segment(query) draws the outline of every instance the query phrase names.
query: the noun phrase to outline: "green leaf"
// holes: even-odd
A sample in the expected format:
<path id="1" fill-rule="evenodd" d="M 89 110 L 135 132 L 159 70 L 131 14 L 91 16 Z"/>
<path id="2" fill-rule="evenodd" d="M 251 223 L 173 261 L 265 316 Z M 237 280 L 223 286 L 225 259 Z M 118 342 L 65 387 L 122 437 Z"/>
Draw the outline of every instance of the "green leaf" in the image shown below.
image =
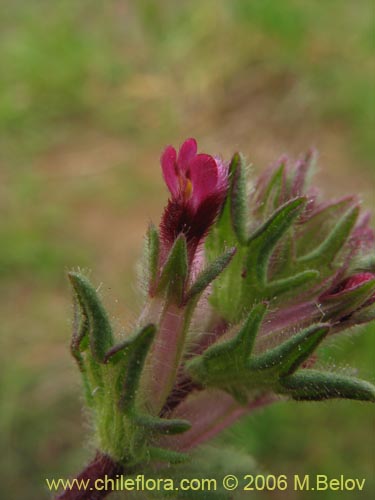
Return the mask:
<path id="1" fill-rule="evenodd" d="M 302 256 L 311 252 L 324 241 L 343 215 L 352 207 L 354 206 L 355 201 L 353 197 L 347 197 L 331 203 L 319 209 L 319 208 L 298 227 L 297 236 L 295 241 L 296 247 L 296 252 L 297 256 Z"/>
<path id="2" fill-rule="evenodd" d="M 234 232 L 236 234 L 238 241 L 242 244 L 246 244 L 247 236 L 247 227 L 248 213 L 247 206 L 246 183 L 246 179 L 244 169 L 244 158 L 237 152 L 232 158 L 229 169 L 230 175 L 230 184 L 228 196 L 230 203 L 231 220 Z"/>
<path id="3" fill-rule="evenodd" d="M 303 400 L 316 401 L 334 398 L 341 398 L 365 401 L 375 402 L 375 386 L 368 382 L 355 378 L 339 374 L 306 369 L 290 376 L 284 378 L 280 381 L 283 389 L 281 391 L 297 400 Z"/>
<path id="4" fill-rule="evenodd" d="M 77 362 L 82 378 L 85 397 L 88 406 L 93 406 L 92 388 L 91 387 L 89 377 L 87 371 L 87 367 L 82 354 L 82 351 L 86 349 L 88 345 L 84 346 L 84 340 L 88 338 L 89 330 L 89 324 L 87 316 L 79 313 L 78 308 L 79 306 L 77 297 L 75 295 L 74 300 L 74 311 L 73 332 L 71 344 L 71 353 Z"/>
<path id="5" fill-rule="evenodd" d="M 78 273 L 71 271 L 68 275 L 82 310 L 83 317 L 87 319 L 89 331 L 89 338 L 91 351 L 94 358 L 99 362 L 103 362 L 107 351 L 113 346 L 113 335 L 108 316 L 101 302 L 95 289 L 87 279 Z"/>
<path id="6" fill-rule="evenodd" d="M 166 262 L 163 268 L 159 282 L 158 281 L 157 293 L 161 293 L 165 291 L 168 299 L 178 304 L 182 303 L 188 271 L 188 261 L 186 240 L 184 235 L 180 234 L 174 243 Z"/>
<path id="7" fill-rule="evenodd" d="M 294 265 L 295 263 L 295 245 L 296 241 L 294 229 L 290 229 L 283 237 L 276 245 L 271 257 L 272 261 L 272 274 L 270 279 L 275 280 L 282 279 L 289 276 L 293 273 L 295 273 Z"/>
<path id="8" fill-rule="evenodd" d="M 83 349 L 83 340 L 88 337 L 89 331 L 89 324 L 88 319 L 84 311 L 81 306 L 81 314 L 79 314 L 79 303 L 76 295 L 74 298 L 74 312 L 73 329 L 73 333 L 71 343 L 71 352 L 73 356 L 76 360 L 81 371 L 83 370 L 83 360 L 81 352 Z"/>
<path id="9" fill-rule="evenodd" d="M 354 312 L 350 317 L 348 321 L 349 324 L 347 326 L 359 325 L 360 324 L 369 322 L 375 320 L 375 303 L 373 303 L 366 306 L 366 305 L 362 307 L 357 311 Z M 340 325 L 337 326 L 340 327 Z"/>
<path id="10" fill-rule="evenodd" d="M 148 415 L 136 415 L 135 420 L 138 424 L 149 429 L 151 432 L 159 434 L 168 435 L 173 435 L 183 433 L 191 428 L 191 424 L 189 421 L 181 419 L 167 419 L 155 417 Z"/>
<path id="11" fill-rule="evenodd" d="M 349 269 L 349 274 L 355 274 L 359 272 L 370 272 L 375 273 L 375 253 L 370 253 L 372 254 L 360 255 L 356 256 L 350 264 Z"/>
<path id="12" fill-rule="evenodd" d="M 148 256 L 149 278 L 149 286 L 151 290 L 154 286 L 157 280 L 159 259 L 160 247 L 159 234 L 157 228 L 151 223 L 148 229 L 147 239 L 148 247 Z"/>
<path id="13" fill-rule="evenodd" d="M 337 294 L 328 295 L 321 299 L 321 303 L 324 309 L 325 316 L 331 319 L 339 319 L 343 316 L 347 316 L 365 304 L 367 300 L 371 298 L 375 293 L 375 279 L 371 279 L 359 285 L 352 289 L 336 293 Z"/>
<path id="14" fill-rule="evenodd" d="M 124 381 L 122 394 L 120 395 L 119 406 L 120 409 L 125 412 L 133 410 L 137 393 L 140 378 L 146 357 L 156 333 L 156 327 L 152 323 L 139 330 L 139 331 L 134 337 L 129 350 Z"/>
<path id="15" fill-rule="evenodd" d="M 189 290 L 186 294 L 184 299 L 184 303 L 188 302 L 193 298 L 203 292 L 207 287 L 227 266 L 236 252 L 236 248 L 234 246 L 220 256 L 214 261 L 209 264 L 199 275 Z"/>
<path id="16" fill-rule="evenodd" d="M 317 270 L 306 270 L 289 277 L 280 279 L 267 283 L 266 288 L 268 298 L 276 297 L 279 295 L 289 292 L 296 292 L 296 288 L 304 287 L 319 278 L 320 274 Z"/>
<path id="17" fill-rule="evenodd" d="M 260 192 L 258 199 L 259 208 L 258 209 L 258 213 L 263 216 L 276 209 L 280 204 L 281 195 L 283 187 L 285 180 L 285 162 L 282 162 L 280 166 L 275 170 L 263 192 Z"/>
<path id="18" fill-rule="evenodd" d="M 188 454 L 178 452 L 167 449 L 155 447 L 150 447 L 149 450 L 151 459 L 157 461 L 167 462 L 173 464 L 177 464 L 184 463 L 190 460 L 190 458 Z"/>
<path id="19" fill-rule="evenodd" d="M 266 283 L 268 261 L 272 251 L 277 243 L 290 227 L 305 205 L 307 199 L 300 197 L 289 201 L 276 210 L 268 220 L 258 229 L 252 234 L 248 241 L 247 267 L 249 279 L 254 276 L 259 283 L 263 285 Z"/>
<path id="20" fill-rule="evenodd" d="M 317 324 L 303 330 L 278 346 L 263 354 L 258 356 L 250 361 L 249 369 L 253 371 L 275 371 L 279 377 L 293 373 L 313 352 L 327 334 L 330 328 L 328 324 Z"/>
<path id="21" fill-rule="evenodd" d="M 227 385 L 236 372 L 236 374 L 246 373 L 249 359 L 254 343 L 258 331 L 266 310 L 266 305 L 262 304 L 255 305 L 238 333 L 234 338 L 209 347 L 202 355 L 192 359 L 187 363 L 186 368 L 191 377 L 198 382 L 206 386 L 219 386 L 222 384 Z"/>
<path id="22" fill-rule="evenodd" d="M 345 242 L 349 236 L 358 218 L 359 212 L 359 207 L 355 206 L 347 211 L 341 219 L 337 223 L 324 241 L 316 248 L 307 254 L 298 258 L 297 262 L 306 265 L 316 267 L 329 266 L 342 248 Z"/>
<path id="23" fill-rule="evenodd" d="M 267 305 L 263 303 L 254 306 L 233 342 L 239 360 L 243 360 L 243 362 L 247 362 L 252 352 L 257 334 L 267 309 Z"/>
<path id="24" fill-rule="evenodd" d="M 146 326 L 141 328 L 136 331 L 122 342 L 113 346 L 106 354 L 105 359 L 104 358 L 105 363 L 116 364 L 126 359 L 127 355 L 131 352 L 138 347 L 139 343 L 142 342 L 142 337 L 146 335 L 147 337 L 147 331 L 145 334 L 145 330 L 155 326 L 153 324 L 149 324 Z"/>

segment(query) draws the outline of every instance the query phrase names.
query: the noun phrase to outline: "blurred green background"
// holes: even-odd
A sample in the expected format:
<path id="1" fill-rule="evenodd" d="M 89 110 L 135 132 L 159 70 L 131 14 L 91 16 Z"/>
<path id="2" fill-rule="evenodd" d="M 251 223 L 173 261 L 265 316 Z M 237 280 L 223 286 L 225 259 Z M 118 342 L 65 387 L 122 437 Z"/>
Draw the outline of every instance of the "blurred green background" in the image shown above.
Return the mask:
<path id="1" fill-rule="evenodd" d="M 190 135 L 197 136 L 201 150 L 227 156 L 240 149 L 258 172 L 285 151 L 295 156 L 314 144 L 320 151 L 320 168 L 316 180 L 327 194 L 339 195 L 361 192 L 368 207 L 374 199 L 374 109 L 373 6 L 371 0 L 307 0 L 231 0 L 179 1 L 15 0 L 0 2 L 0 316 L 0 456 L 0 499 L 47 500 L 44 477 L 64 477 L 76 472 L 92 453 L 87 438 L 89 431 L 81 403 L 79 374 L 68 352 L 71 318 L 70 293 L 64 271 L 77 266 L 91 269 L 92 280 L 102 286 L 104 298 L 118 327 L 128 324 L 140 309 L 135 267 L 147 222 L 157 220 L 166 198 L 158 163 L 160 151 L 168 143 L 177 144 Z M 374 493 L 375 448 L 373 410 L 368 405 L 352 402 L 321 403 L 280 404 L 242 421 L 227 433 L 223 439 L 256 456 L 262 469 L 274 474 L 317 473 L 367 479 L 366 490 L 355 498 L 371 498 Z M 375 341 L 373 324 L 365 335 L 345 337 L 324 349 L 326 363 L 359 366 L 359 376 L 373 380 Z M 354 498 L 352 493 L 298 494 L 288 490 L 288 498 Z"/>

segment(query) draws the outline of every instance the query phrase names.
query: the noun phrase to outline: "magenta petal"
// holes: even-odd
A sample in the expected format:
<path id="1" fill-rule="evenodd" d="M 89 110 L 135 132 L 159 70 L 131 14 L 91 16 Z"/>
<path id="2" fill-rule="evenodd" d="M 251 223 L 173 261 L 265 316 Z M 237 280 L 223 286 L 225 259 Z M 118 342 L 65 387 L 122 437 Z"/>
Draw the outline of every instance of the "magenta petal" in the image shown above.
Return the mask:
<path id="1" fill-rule="evenodd" d="M 165 181 L 171 193 L 174 197 L 178 197 L 179 188 L 178 175 L 176 171 L 177 166 L 176 163 L 176 150 L 172 146 L 168 146 L 164 151 L 161 157 L 161 163 L 163 175 Z"/>
<path id="2" fill-rule="evenodd" d="M 185 141 L 181 146 L 179 152 L 177 162 L 182 171 L 185 172 L 188 168 L 190 163 L 197 154 L 197 143 L 194 138 L 190 138 Z"/>
<path id="3" fill-rule="evenodd" d="M 218 167 L 213 157 L 205 154 L 198 154 L 190 165 L 189 174 L 193 188 L 193 202 L 195 206 L 197 206 L 215 190 L 218 182 Z"/>
<path id="4" fill-rule="evenodd" d="M 375 276 L 373 273 L 367 272 L 363 272 L 352 276 L 348 278 L 343 282 L 339 288 L 336 293 L 339 292 L 352 290 L 358 287 L 362 284 L 368 281 L 373 280 L 374 280 Z"/>

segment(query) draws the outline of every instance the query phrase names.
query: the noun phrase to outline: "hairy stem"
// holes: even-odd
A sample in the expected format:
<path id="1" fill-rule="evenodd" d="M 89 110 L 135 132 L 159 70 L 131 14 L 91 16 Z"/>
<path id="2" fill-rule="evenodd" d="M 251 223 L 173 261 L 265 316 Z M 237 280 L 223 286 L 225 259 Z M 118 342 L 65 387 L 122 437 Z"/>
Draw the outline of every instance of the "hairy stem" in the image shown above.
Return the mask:
<path id="1" fill-rule="evenodd" d="M 89 463 L 81 473 L 75 478 L 77 480 L 71 480 L 72 489 L 67 489 L 55 498 L 57 500 L 100 500 L 104 498 L 113 491 L 110 486 L 111 482 L 108 479 L 116 479 L 116 476 L 122 474 L 124 470 L 123 466 L 113 461 L 111 457 L 98 451 L 93 461 Z M 106 485 L 106 479 L 109 482 Z"/>

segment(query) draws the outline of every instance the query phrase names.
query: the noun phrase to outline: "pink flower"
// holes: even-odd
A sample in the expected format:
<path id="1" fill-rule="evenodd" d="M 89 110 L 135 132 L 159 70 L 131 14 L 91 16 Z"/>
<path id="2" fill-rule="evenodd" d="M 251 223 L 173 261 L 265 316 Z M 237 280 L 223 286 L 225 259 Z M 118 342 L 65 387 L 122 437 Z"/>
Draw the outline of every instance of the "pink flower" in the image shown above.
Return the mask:
<path id="1" fill-rule="evenodd" d="M 185 141 L 177 154 L 174 147 L 168 145 L 161 157 L 161 164 L 164 178 L 171 195 L 170 199 L 162 217 L 161 226 L 161 234 L 164 247 L 164 254 L 168 251 L 179 234 L 183 233 L 187 240 L 189 256 L 192 259 L 198 245 L 209 229 L 218 214 L 226 195 L 228 183 L 228 168 L 222 161 L 207 154 L 197 154 L 197 142 L 192 138 Z"/>
<path id="2" fill-rule="evenodd" d="M 324 310 L 326 306 L 328 307 L 327 312 L 329 314 L 336 310 L 338 305 L 340 307 L 340 321 L 349 318 L 351 313 L 355 311 L 359 311 L 363 308 L 375 303 L 375 295 L 374 291 L 375 275 L 371 272 L 361 272 L 348 277 L 342 281 L 332 289 L 321 295 L 319 299 Z M 366 290 L 364 295 L 355 296 L 355 291 L 364 285 L 369 282 L 371 282 L 372 286 Z M 333 306 L 333 309 L 328 309 Z"/>
<path id="3" fill-rule="evenodd" d="M 351 276 L 347 278 L 338 285 L 333 292 L 330 293 L 331 296 L 338 294 L 342 294 L 343 292 L 347 292 L 351 291 L 355 289 L 364 283 L 374 279 L 375 275 L 369 272 L 363 272 Z"/>

